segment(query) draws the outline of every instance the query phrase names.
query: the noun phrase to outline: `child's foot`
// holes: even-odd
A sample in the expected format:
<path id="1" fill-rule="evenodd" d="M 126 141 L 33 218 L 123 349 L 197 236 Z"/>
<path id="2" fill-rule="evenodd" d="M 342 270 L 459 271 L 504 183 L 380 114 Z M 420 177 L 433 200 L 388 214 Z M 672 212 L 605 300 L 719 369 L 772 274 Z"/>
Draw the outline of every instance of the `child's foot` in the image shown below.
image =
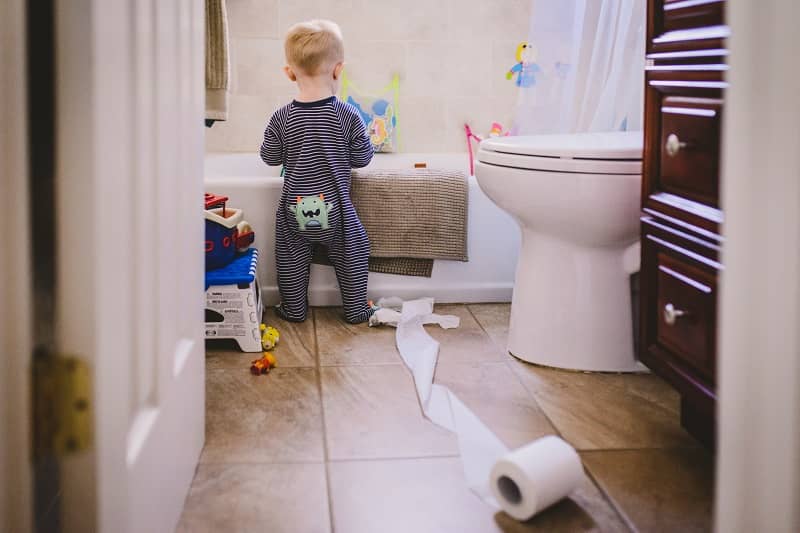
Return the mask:
<path id="1" fill-rule="evenodd" d="M 354 316 L 345 314 L 345 321 L 351 324 L 358 324 L 369 321 L 370 317 L 380 308 L 371 302 L 373 301 L 369 301 L 362 311 L 358 314 Z"/>
<path id="2" fill-rule="evenodd" d="M 305 316 L 296 318 L 289 316 L 286 312 L 282 307 L 281 304 L 278 304 L 273 307 L 275 314 L 280 318 L 285 321 L 292 322 L 304 322 L 306 317 Z"/>

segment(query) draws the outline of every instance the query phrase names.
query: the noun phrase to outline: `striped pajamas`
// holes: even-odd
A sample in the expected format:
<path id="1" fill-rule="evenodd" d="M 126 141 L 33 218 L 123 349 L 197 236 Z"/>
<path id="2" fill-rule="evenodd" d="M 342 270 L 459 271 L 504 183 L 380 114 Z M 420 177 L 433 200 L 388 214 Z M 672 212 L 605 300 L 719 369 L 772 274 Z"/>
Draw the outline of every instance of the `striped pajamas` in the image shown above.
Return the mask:
<path id="1" fill-rule="evenodd" d="M 367 321 L 373 312 L 366 299 L 368 271 L 369 240 L 350 199 L 350 170 L 368 165 L 372 157 L 373 150 L 366 133 L 364 124 L 354 108 L 333 96 L 316 102 L 292 102 L 275 112 L 268 123 L 261 148 L 261 157 L 267 165 L 284 165 L 284 185 L 276 216 L 276 261 L 278 286 L 282 302 L 277 311 L 287 320 L 304 321 L 308 310 L 307 295 L 313 242 L 324 245 L 335 270 L 341 293 L 346 321 L 354 323 Z"/>

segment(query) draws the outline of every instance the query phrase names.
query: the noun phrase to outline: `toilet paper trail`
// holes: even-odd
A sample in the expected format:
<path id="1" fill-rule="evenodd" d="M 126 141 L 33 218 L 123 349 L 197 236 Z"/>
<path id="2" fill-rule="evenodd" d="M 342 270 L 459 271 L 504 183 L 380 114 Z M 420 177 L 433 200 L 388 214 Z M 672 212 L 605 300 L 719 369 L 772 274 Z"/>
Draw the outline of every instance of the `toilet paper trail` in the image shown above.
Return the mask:
<path id="1" fill-rule="evenodd" d="M 397 327 L 396 342 L 401 358 L 412 373 L 416 390 L 424 416 L 436 424 L 457 434 L 463 469 L 468 488 L 492 507 L 501 507 L 513 517 L 524 520 L 568 494 L 580 485 L 583 475 L 580 459 L 569 445 L 557 437 L 546 437 L 510 453 L 508 449 L 490 429 L 448 388 L 433 382 L 440 344 L 426 333 L 423 325 L 436 324 L 445 329 L 459 327 L 459 317 L 433 314 L 433 298 L 425 298 L 404 302 L 397 298 L 384 298 L 377 303 L 380 308 L 372 317 L 370 325 L 384 324 Z M 497 490 L 498 480 L 503 475 L 507 493 Z"/>

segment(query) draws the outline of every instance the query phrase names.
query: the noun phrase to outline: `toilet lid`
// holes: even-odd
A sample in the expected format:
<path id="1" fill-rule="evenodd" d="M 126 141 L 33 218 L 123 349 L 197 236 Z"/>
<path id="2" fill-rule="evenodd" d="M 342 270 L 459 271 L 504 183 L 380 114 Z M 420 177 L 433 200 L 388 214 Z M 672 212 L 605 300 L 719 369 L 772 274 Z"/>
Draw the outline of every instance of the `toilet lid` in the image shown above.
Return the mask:
<path id="1" fill-rule="evenodd" d="M 497 137 L 484 140 L 480 145 L 477 158 L 482 163 L 539 170 L 608 174 L 637 174 L 641 172 L 641 164 L 643 144 L 643 135 L 641 131 L 633 132 L 610 132 Z"/>

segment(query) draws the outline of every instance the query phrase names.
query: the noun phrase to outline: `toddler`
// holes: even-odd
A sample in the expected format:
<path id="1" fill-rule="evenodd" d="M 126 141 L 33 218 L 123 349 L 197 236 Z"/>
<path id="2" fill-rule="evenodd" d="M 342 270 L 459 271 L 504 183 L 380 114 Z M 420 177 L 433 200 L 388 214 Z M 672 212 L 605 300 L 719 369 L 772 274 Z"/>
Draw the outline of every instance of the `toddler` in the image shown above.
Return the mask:
<path id="1" fill-rule="evenodd" d="M 299 91 L 297 98 L 274 113 L 266 128 L 260 154 L 266 165 L 284 165 L 284 183 L 276 218 L 276 249 L 277 281 L 282 303 L 275 310 L 282 319 L 299 322 L 306 319 L 308 308 L 307 295 L 313 242 L 325 245 L 339 283 L 346 320 L 351 323 L 366 322 L 375 310 L 366 299 L 368 271 L 369 243 L 366 232 L 350 199 L 350 169 L 364 167 L 371 161 L 373 151 L 362 120 L 354 108 L 336 98 L 343 65 L 343 42 L 339 26 L 323 19 L 295 24 L 289 29 L 285 41 L 286 65 L 283 70 L 290 80 L 297 83 Z"/>

